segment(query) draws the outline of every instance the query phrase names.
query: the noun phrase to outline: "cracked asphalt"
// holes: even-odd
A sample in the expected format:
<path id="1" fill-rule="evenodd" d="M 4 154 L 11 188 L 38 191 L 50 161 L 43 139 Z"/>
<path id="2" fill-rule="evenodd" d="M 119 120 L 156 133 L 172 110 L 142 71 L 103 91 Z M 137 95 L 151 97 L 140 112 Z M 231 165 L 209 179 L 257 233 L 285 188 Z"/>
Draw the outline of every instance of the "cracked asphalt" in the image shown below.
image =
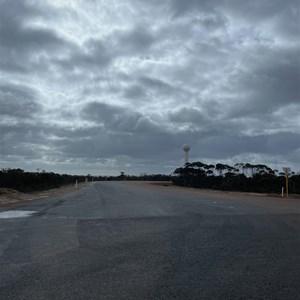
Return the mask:
<path id="1" fill-rule="evenodd" d="M 143 183 L 96 182 L 79 190 L 57 197 L 24 204 L 8 214 L 7 209 L 0 209 L 0 299 L 270 299 L 300 299 L 300 200 L 232 195 L 224 193 L 214 194 L 172 187 L 151 186 Z M 18 211 L 23 211 L 24 217 L 18 217 Z"/>

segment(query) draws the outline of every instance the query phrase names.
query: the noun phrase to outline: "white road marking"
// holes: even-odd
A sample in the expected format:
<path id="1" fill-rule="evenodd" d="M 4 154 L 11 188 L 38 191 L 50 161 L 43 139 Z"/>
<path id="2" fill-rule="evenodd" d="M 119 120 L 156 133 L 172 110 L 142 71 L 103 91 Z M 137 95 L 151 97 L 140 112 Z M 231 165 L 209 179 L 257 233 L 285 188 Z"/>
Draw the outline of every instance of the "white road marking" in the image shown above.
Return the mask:
<path id="1" fill-rule="evenodd" d="M 0 219 L 18 218 L 23 217 L 28 217 L 35 213 L 37 211 L 32 211 L 14 210 L 10 210 L 12 211 L 8 211 L 0 212 Z"/>

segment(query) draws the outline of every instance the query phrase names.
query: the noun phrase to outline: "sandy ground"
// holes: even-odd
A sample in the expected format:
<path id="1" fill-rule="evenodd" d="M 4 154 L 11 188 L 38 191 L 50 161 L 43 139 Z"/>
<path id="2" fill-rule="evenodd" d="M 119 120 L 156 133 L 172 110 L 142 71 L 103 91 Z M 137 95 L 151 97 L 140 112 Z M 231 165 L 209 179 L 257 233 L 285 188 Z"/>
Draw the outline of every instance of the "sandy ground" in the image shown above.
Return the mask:
<path id="1" fill-rule="evenodd" d="M 277 198 L 285 199 L 287 198 L 282 198 L 280 194 L 253 193 L 247 192 L 236 192 L 215 190 L 205 189 L 194 188 L 175 186 L 171 184 L 173 183 L 167 182 L 139 182 L 129 181 L 124 183 L 126 184 L 138 186 L 146 188 L 164 189 L 167 190 L 172 189 L 179 193 L 183 192 L 187 192 L 206 195 L 220 196 L 222 197 L 227 196 L 231 198 L 234 197 L 251 197 L 251 198 L 255 197 L 260 198 L 262 197 L 270 199 L 274 198 L 279 199 Z M 289 194 L 288 200 L 296 199 L 300 199 L 300 195 L 296 194 Z"/>
<path id="2" fill-rule="evenodd" d="M 0 207 L 4 207 L 22 203 L 51 197 L 55 197 L 61 195 L 74 191 L 75 187 L 74 183 L 71 185 L 66 185 L 59 188 L 51 189 L 42 191 L 38 191 L 30 193 L 23 193 L 13 189 L 7 188 L 0 188 Z M 78 189 L 79 189 L 85 186 L 85 183 L 82 183 L 78 184 Z"/>

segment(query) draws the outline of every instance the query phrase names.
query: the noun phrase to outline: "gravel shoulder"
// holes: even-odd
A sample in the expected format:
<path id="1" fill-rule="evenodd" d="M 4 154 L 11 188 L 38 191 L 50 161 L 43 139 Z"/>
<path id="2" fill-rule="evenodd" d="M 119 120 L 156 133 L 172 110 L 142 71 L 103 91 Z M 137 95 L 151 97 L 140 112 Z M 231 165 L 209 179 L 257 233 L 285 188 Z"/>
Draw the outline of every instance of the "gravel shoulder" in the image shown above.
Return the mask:
<path id="1" fill-rule="evenodd" d="M 287 201 L 296 200 L 300 200 L 300 195 L 290 194 L 288 199 L 280 197 L 282 196 L 278 194 L 264 194 L 254 193 L 238 192 L 222 191 L 205 189 L 201 189 L 182 187 L 172 185 L 170 182 L 150 182 L 141 181 L 137 182 L 133 181 L 127 181 L 121 183 L 128 185 L 140 188 L 164 191 L 172 191 L 178 193 L 190 193 L 194 195 L 204 195 L 216 197 L 228 198 L 232 199 L 236 197 L 241 198 L 252 198 L 261 199 L 262 197 L 266 199 L 281 199 Z M 75 190 L 74 184 L 70 185 L 66 185 L 59 188 L 52 189 L 41 191 L 37 191 L 29 193 L 24 193 L 13 189 L 7 188 L 0 188 L 0 208 L 10 207 L 29 202 L 52 197 L 56 197 L 62 195 L 72 192 Z M 77 188 L 78 190 L 85 186 L 85 183 L 80 183 Z"/>
<path id="2" fill-rule="evenodd" d="M 248 192 L 226 191 L 206 189 L 195 188 L 185 187 L 176 186 L 169 182 L 158 182 L 144 181 L 142 182 L 128 181 L 123 183 L 130 185 L 143 188 L 163 190 L 168 191 L 172 191 L 178 193 L 187 193 L 212 196 L 227 198 L 227 197 L 231 199 L 236 197 L 241 198 L 249 198 L 253 199 L 254 198 L 261 199 L 262 197 L 266 199 L 280 199 L 289 201 L 290 200 L 300 200 L 300 195 L 296 194 L 289 194 L 289 198 L 282 198 L 280 194 L 274 194 L 260 193 Z"/>
<path id="3" fill-rule="evenodd" d="M 67 193 L 74 192 L 75 188 L 74 184 L 70 185 L 67 185 L 57 188 L 47 190 L 31 192 L 32 193 L 24 193 L 13 189 L 7 188 L 0 188 L 0 208 L 3 207 L 9 207 L 20 204 L 47 198 L 52 197 L 63 195 Z M 84 183 L 79 183 L 77 189 L 83 188 L 81 187 L 83 187 L 87 185 Z"/>

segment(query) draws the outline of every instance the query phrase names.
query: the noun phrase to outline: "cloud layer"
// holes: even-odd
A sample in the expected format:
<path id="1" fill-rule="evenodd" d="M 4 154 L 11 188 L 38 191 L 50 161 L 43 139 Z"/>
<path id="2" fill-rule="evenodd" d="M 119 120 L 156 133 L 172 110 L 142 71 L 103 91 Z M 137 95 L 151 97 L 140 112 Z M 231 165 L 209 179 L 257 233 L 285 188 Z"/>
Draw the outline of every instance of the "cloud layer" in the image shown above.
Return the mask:
<path id="1" fill-rule="evenodd" d="M 170 173 L 183 162 L 182 143 L 191 144 L 191 159 L 212 163 L 219 161 L 228 163 L 245 162 L 264 163 L 279 168 L 285 164 L 300 172 L 300 77 L 299 6 L 297 0 L 251 1 L 206 1 L 186 0 L 150 1 L 84 0 L 52 1 L 0 0 L 0 111 L 1 167 L 43 168 L 57 172 L 103 174 L 155 172 Z"/>

